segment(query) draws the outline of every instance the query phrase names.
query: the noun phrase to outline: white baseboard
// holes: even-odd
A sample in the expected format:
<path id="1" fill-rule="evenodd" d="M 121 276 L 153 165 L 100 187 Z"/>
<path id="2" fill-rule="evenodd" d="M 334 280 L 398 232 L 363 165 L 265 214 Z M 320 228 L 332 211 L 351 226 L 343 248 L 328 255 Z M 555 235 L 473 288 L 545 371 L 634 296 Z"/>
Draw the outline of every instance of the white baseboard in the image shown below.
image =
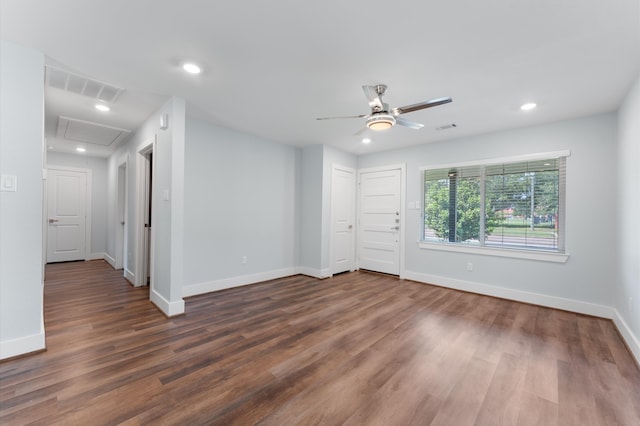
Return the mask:
<path id="1" fill-rule="evenodd" d="M 161 295 L 154 290 L 150 290 L 150 298 L 151 302 L 155 304 L 167 317 L 171 317 L 183 314 L 185 313 L 185 304 L 183 298 L 177 301 L 169 302 Z"/>
<path id="2" fill-rule="evenodd" d="M 87 259 L 85 260 L 100 260 L 105 259 L 105 253 L 101 252 L 102 253 L 91 253 Z"/>
<path id="3" fill-rule="evenodd" d="M 612 307 L 564 298 L 529 292 L 463 280 L 459 280 L 445 277 L 409 271 L 405 271 L 404 277 L 407 279 L 424 283 L 491 296 L 522 302 L 579 313 L 594 316 L 610 319 L 613 319 L 614 316 Z"/>
<path id="4" fill-rule="evenodd" d="M 116 261 L 113 257 L 106 253 L 104 253 L 104 260 L 115 269 L 116 267 Z"/>
<path id="5" fill-rule="evenodd" d="M 321 279 L 327 278 L 332 276 L 330 269 L 318 269 L 306 267 L 296 267 L 296 273 L 316 278 Z"/>
<path id="6" fill-rule="evenodd" d="M 188 285 L 183 287 L 182 293 L 183 297 L 188 297 L 211 292 L 260 282 L 294 275 L 297 273 L 296 268 L 285 268 L 283 269 L 269 271 L 253 274 L 227 278 L 218 280 Z"/>
<path id="7" fill-rule="evenodd" d="M 129 269 L 125 268 L 124 271 L 124 277 L 132 284 L 136 283 L 135 282 L 135 274 L 131 271 Z"/>
<path id="8" fill-rule="evenodd" d="M 38 351 L 46 349 L 45 332 L 40 333 L 11 340 L 0 342 L 0 359 L 5 359 Z"/>
<path id="9" fill-rule="evenodd" d="M 617 309 L 613 309 L 614 314 L 612 319 L 617 328 L 622 336 L 635 359 L 638 365 L 640 365 L 640 339 L 633 332 L 626 322 Z"/>

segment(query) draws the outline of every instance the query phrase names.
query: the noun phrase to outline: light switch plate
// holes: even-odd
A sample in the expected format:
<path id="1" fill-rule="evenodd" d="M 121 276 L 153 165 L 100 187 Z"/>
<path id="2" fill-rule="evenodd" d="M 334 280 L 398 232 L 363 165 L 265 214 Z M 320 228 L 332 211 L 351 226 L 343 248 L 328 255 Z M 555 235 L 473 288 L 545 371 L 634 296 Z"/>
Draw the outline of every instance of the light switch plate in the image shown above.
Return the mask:
<path id="1" fill-rule="evenodd" d="M 0 191 L 5 192 L 17 192 L 17 176 L 13 175 L 1 175 L 0 182 Z"/>

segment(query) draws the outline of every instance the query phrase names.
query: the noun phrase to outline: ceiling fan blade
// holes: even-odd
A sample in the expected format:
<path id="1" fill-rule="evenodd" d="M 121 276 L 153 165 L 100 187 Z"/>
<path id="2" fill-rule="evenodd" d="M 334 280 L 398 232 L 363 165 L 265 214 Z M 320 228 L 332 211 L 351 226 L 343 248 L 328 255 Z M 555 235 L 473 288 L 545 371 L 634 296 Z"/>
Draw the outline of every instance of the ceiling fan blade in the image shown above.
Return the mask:
<path id="1" fill-rule="evenodd" d="M 396 123 L 397 124 L 416 130 L 418 130 L 425 126 L 424 125 L 420 123 L 410 121 L 405 119 L 401 117 L 395 117 Z"/>
<path id="2" fill-rule="evenodd" d="M 397 115 L 424 109 L 441 105 L 452 102 L 452 98 L 448 97 L 443 97 L 423 102 L 405 106 L 391 109 L 392 114 Z"/>
<path id="3" fill-rule="evenodd" d="M 382 110 L 383 105 L 382 101 L 376 89 L 376 86 L 368 85 L 363 85 L 362 88 L 366 97 L 369 101 L 369 105 L 372 109 L 376 107 Z"/>
<path id="4" fill-rule="evenodd" d="M 368 130 L 369 130 L 368 127 L 365 126 L 363 127 L 355 133 L 354 132 L 354 136 L 358 136 L 362 134 Z"/>
<path id="5" fill-rule="evenodd" d="M 339 116 L 325 117 L 321 117 L 315 119 L 317 120 L 321 120 L 340 119 L 345 119 L 360 118 L 364 118 L 368 116 L 368 114 L 360 114 L 362 115 L 348 116 Z"/>

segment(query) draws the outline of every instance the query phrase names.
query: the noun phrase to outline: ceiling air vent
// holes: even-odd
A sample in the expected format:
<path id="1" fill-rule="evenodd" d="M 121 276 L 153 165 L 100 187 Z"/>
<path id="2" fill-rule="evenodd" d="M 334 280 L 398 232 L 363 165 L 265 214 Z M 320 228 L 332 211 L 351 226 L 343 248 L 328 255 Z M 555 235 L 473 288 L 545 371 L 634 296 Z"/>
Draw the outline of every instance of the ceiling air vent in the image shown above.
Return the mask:
<path id="1" fill-rule="evenodd" d="M 458 127 L 457 126 L 455 123 L 450 123 L 452 124 L 448 124 L 440 126 L 435 128 L 435 130 L 439 131 L 446 130 L 454 128 Z"/>
<path id="2" fill-rule="evenodd" d="M 46 66 L 46 79 L 45 81 L 47 86 L 63 90 L 94 99 L 103 101 L 114 104 L 124 89 L 105 83 L 92 79 L 87 78 L 55 67 Z"/>

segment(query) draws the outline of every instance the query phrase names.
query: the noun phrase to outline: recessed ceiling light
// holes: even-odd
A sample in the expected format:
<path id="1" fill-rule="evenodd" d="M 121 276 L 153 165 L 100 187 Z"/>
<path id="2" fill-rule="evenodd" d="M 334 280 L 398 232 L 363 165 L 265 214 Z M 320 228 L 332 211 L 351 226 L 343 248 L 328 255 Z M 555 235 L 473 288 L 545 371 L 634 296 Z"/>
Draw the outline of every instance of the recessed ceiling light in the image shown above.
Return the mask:
<path id="1" fill-rule="evenodd" d="M 183 69 L 187 72 L 191 74 L 200 74 L 201 72 L 201 68 L 197 65 L 193 63 L 187 63 L 183 64 Z"/>
<path id="2" fill-rule="evenodd" d="M 86 152 L 86 149 L 81 147 L 77 147 L 76 150 L 76 151 L 81 152 Z"/>
<path id="3" fill-rule="evenodd" d="M 102 112 L 106 112 L 110 111 L 110 107 L 104 104 L 98 103 L 99 104 L 95 104 L 95 108 L 100 111 Z"/>
<path id="4" fill-rule="evenodd" d="M 520 109 L 524 111 L 528 111 L 536 108 L 537 106 L 537 104 L 532 102 L 530 103 L 526 103 L 522 105 L 521 105 Z"/>
<path id="5" fill-rule="evenodd" d="M 371 143 L 371 139 L 369 138 L 363 138 L 362 141 L 363 144 L 367 144 Z"/>

